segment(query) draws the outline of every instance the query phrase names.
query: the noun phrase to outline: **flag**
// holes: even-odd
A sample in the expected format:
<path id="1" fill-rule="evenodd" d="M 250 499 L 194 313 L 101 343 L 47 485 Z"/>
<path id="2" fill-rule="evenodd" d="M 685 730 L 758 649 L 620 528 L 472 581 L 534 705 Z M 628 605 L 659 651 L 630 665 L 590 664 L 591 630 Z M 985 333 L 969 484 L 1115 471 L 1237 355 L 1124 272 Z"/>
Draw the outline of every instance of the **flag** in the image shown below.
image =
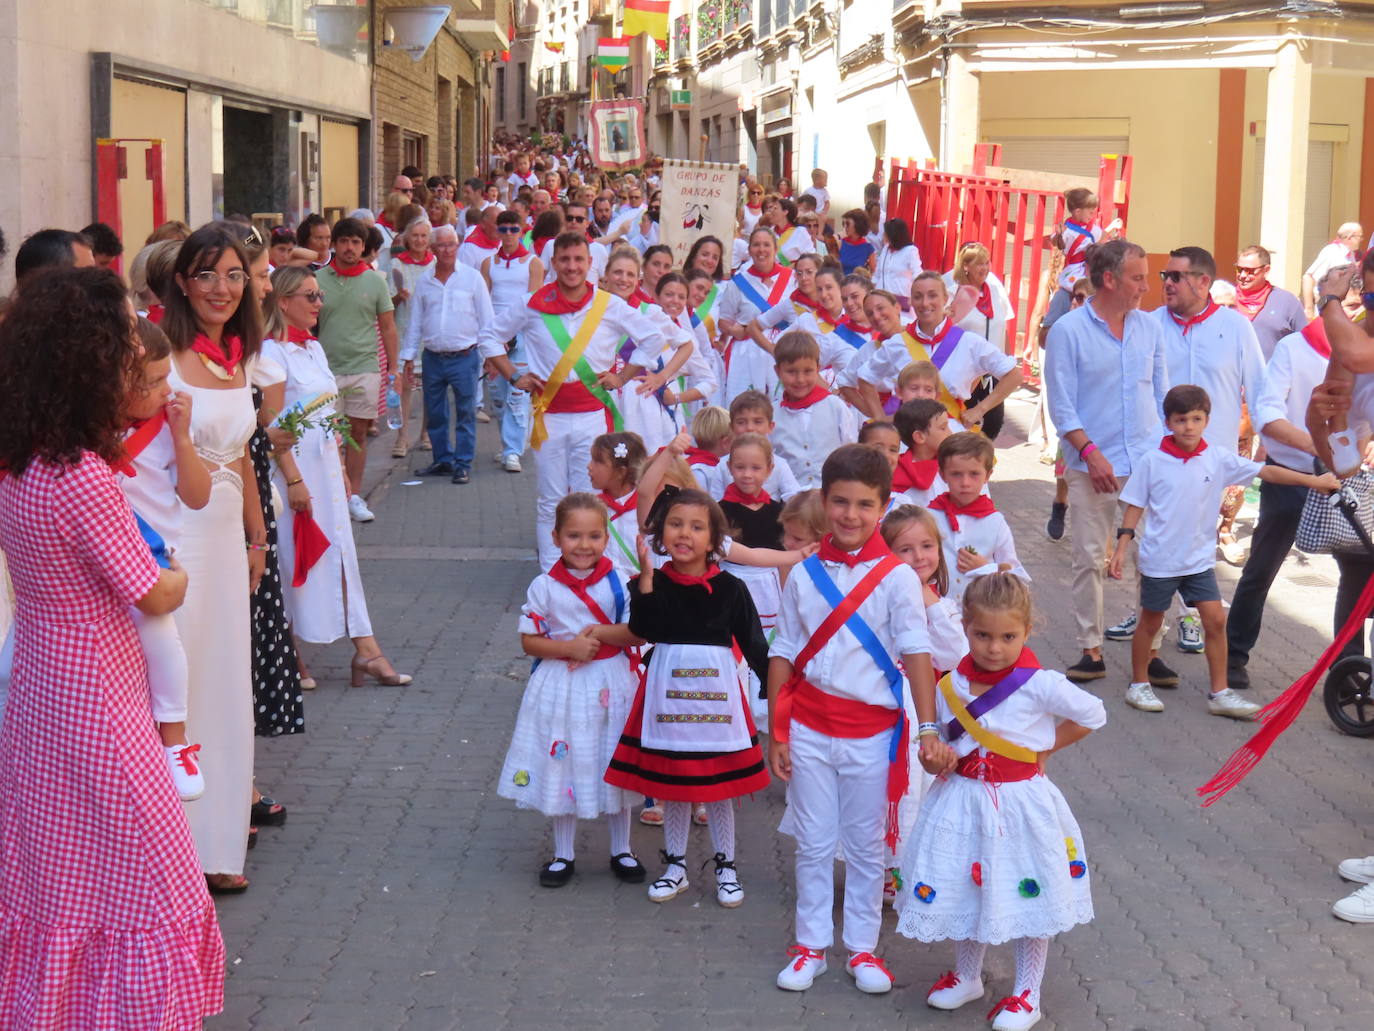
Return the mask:
<path id="1" fill-rule="evenodd" d="M 598 39 L 598 46 L 597 59 L 600 66 L 613 74 L 618 73 L 629 63 L 629 37 L 609 37 Z"/>
<path id="2" fill-rule="evenodd" d="M 565 44 L 561 42 L 554 42 L 544 41 L 544 47 L 548 50 L 555 53 L 562 53 L 564 49 Z"/>
<path id="3" fill-rule="evenodd" d="M 665 46 L 668 36 L 669 0 L 625 0 L 625 4 L 622 30 L 626 36 L 632 38 L 642 33 L 648 33 L 653 39 L 663 42 Z"/>

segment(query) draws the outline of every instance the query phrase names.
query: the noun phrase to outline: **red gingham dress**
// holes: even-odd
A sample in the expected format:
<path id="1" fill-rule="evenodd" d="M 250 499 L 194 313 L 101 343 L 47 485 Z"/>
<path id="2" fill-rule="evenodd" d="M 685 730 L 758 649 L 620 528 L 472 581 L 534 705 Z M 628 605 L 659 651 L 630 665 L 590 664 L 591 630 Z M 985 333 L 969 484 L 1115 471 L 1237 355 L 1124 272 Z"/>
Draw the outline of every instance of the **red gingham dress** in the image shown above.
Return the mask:
<path id="1" fill-rule="evenodd" d="M 151 715 L 146 666 L 127 608 L 152 587 L 160 573 L 107 464 L 90 452 L 68 470 L 42 461 L 0 481 L 0 537 L 16 592 L 16 635 L 12 683 L 0 736 L 0 1028 L 9 1031 L 189 1031 L 223 1007 L 224 948 L 213 909 Z"/>

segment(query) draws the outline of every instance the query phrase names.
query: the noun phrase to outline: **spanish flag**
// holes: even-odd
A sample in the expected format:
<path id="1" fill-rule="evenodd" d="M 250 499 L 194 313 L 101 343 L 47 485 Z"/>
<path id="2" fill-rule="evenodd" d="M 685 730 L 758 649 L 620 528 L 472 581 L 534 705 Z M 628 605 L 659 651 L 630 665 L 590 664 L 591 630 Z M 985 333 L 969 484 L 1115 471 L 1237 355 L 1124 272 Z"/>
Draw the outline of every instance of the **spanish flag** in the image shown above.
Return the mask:
<path id="1" fill-rule="evenodd" d="M 544 41 L 544 47 L 548 50 L 555 53 L 562 53 L 565 45 L 563 42 L 556 42 Z"/>
<path id="2" fill-rule="evenodd" d="M 670 0 L 625 0 L 625 6 L 622 30 L 625 36 L 633 38 L 641 33 L 647 33 L 654 39 L 667 46 Z"/>

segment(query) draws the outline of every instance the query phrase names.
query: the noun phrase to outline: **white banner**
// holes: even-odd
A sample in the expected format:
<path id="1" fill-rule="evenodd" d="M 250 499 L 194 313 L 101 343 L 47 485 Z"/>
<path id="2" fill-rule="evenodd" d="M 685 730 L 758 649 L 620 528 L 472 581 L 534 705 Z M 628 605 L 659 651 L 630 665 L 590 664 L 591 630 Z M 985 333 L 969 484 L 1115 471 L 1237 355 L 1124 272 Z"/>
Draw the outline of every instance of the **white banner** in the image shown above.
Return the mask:
<path id="1" fill-rule="evenodd" d="M 712 235 L 723 241 L 725 253 L 722 259 L 728 263 L 736 230 L 739 182 L 738 166 L 722 163 L 712 163 L 665 159 L 661 173 L 660 242 L 672 248 L 674 268 L 681 268 L 693 243 L 701 236 Z"/>

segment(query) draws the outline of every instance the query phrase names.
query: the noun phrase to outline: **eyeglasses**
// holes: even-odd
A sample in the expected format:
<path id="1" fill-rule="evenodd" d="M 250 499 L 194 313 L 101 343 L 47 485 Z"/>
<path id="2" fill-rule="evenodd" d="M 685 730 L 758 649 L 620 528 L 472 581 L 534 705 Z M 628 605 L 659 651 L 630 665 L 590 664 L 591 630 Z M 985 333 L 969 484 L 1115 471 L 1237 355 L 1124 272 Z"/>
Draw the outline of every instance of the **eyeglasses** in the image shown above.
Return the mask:
<path id="1" fill-rule="evenodd" d="M 413 188 L 404 188 L 396 191 L 408 195 L 413 195 Z"/>
<path id="2" fill-rule="evenodd" d="M 228 284 L 233 289 L 243 289 L 249 276 L 241 269 L 234 269 L 223 275 L 211 270 L 204 270 L 196 273 L 189 278 L 200 289 L 204 291 L 211 291 L 222 281 Z"/>
<path id="3" fill-rule="evenodd" d="M 581 216 L 572 216 L 570 215 L 565 218 L 566 223 L 587 223 L 587 218 L 585 215 Z"/>
<path id="4" fill-rule="evenodd" d="M 305 299 L 310 303 L 321 303 L 324 299 L 324 293 L 317 291 L 308 291 L 306 292 L 298 292 L 286 295 L 286 299 L 301 297 Z"/>
<path id="5" fill-rule="evenodd" d="M 497 227 L 497 232 L 500 234 L 518 234 L 522 232 L 522 228 L 517 225 L 502 225 Z"/>
<path id="6" fill-rule="evenodd" d="M 1236 276 L 1255 274 L 1270 268 L 1269 264 L 1265 264 L 1253 267 L 1235 265 L 1234 269 Z"/>
<path id="7" fill-rule="evenodd" d="M 1180 282 L 1184 276 L 1196 276 L 1204 274 L 1200 271 L 1188 270 L 1161 270 L 1159 274 L 1162 283 L 1168 282 L 1176 284 Z"/>

